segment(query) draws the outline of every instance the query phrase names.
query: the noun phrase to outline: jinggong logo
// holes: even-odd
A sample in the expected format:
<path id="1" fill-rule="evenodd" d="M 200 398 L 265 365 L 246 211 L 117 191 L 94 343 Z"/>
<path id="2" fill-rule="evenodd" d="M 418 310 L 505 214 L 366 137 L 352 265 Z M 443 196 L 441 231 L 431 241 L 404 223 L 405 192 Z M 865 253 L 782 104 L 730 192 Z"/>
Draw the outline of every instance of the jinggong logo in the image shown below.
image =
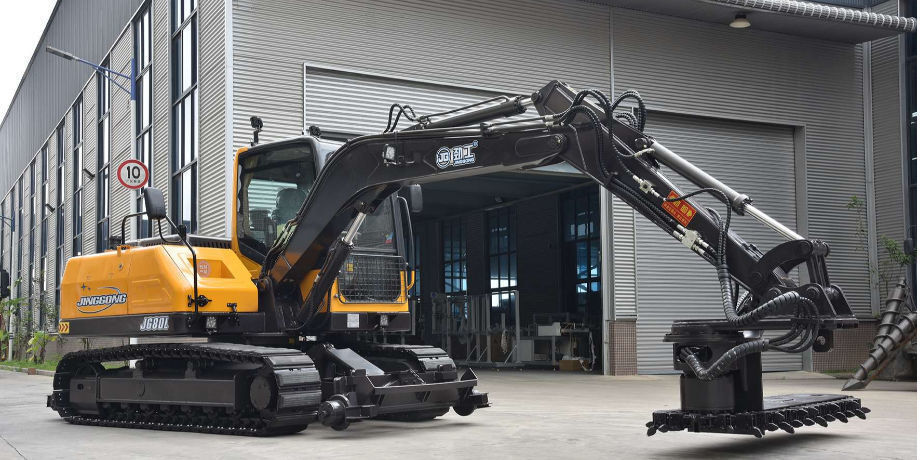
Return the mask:
<path id="1" fill-rule="evenodd" d="M 98 289 L 107 289 L 115 292 L 110 294 L 87 296 L 80 297 L 76 305 L 77 308 L 80 312 L 88 314 L 99 313 L 117 304 L 125 304 L 127 301 L 127 294 L 123 293 L 116 287 L 102 287 Z"/>
<path id="2" fill-rule="evenodd" d="M 451 147 L 443 146 L 436 153 L 436 164 L 441 169 L 445 169 L 449 167 L 453 167 L 474 164 L 476 160 L 475 154 L 472 149 L 478 147 L 478 140 L 471 143 L 463 145 Z"/>

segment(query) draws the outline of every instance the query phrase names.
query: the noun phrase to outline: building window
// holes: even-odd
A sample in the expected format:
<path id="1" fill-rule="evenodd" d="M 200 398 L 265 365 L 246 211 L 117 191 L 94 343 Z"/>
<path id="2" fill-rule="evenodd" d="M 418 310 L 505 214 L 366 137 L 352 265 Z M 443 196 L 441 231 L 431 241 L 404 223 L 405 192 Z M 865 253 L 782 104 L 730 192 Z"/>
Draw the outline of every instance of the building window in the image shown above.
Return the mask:
<path id="1" fill-rule="evenodd" d="M 41 151 L 40 166 L 41 194 L 40 207 L 39 211 L 41 218 L 39 238 L 39 256 L 38 275 L 40 279 L 39 284 L 39 303 L 41 311 L 40 318 L 40 326 L 44 331 L 45 325 L 45 318 L 48 314 L 45 302 L 46 279 L 48 240 L 48 231 L 49 205 L 48 200 L 49 196 L 48 173 L 48 149 L 46 145 Z"/>
<path id="2" fill-rule="evenodd" d="M 50 194 L 48 178 L 48 149 L 47 145 L 42 148 L 40 161 L 41 169 L 41 194 L 40 207 L 41 205 L 40 214 L 44 220 L 49 214 L 50 198 Z"/>
<path id="3" fill-rule="evenodd" d="M 443 221 L 441 225 L 442 251 L 443 258 L 444 292 L 448 294 L 464 294 L 467 290 L 467 263 L 466 244 L 461 219 L 457 218 Z"/>
<path id="4" fill-rule="evenodd" d="M 83 108 L 82 97 L 74 104 L 72 112 L 73 130 L 72 173 L 73 192 L 72 213 L 72 231 L 73 235 L 72 242 L 72 256 L 78 256 L 82 254 L 83 238 L 83 216 L 82 203 L 83 181 L 83 127 L 82 112 Z"/>
<path id="5" fill-rule="evenodd" d="M 35 312 L 35 301 L 34 297 L 37 285 L 40 280 L 36 275 L 34 263 L 35 259 L 35 245 L 36 207 L 36 165 L 34 159 L 29 166 L 29 227 L 28 244 L 27 248 L 28 254 L 27 288 L 28 292 L 28 307 L 30 313 Z M 34 318 L 29 314 L 27 317 L 27 329 L 31 329 Z M 37 310 L 39 315 L 39 326 L 43 326 L 41 319 L 42 317 L 42 307 L 39 303 Z"/>
<path id="6" fill-rule="evenodd" d="M 590 186 L 567 192 L 562 199 L 562 214 L 564 245 L 563 256 L 563 285 L 566 290 L 565 303 L 567 310 L 575 316 L 583 319 L 587 315 L 597 315 L 595 309 L 600 307 L 600 258 L 599 203 L 597 186 Z"/>
<path id="7" fill-rule="evenodd" d="M 148 170 L 148 186 L 152 186 L 152 142 L 151 137 L 152 99 L 151 95 L 152 55 L 152 32 L 149 6 L 140 12 L 134 22 L 134 55 L 136 66 L 136 88 L 137 96 L 135 108 L 136 158 L 145 164 Z M 138 238 L 144 238 L 152 235 L 151 224 L 145 215 L 141 215 L 136 220 Z M 144 209 L 142 194 L 138 191 L 135 198 L 137 211 Z"/>
<path id="8" fill-rule="evenodd" d="M 17 228 L 18 243 L 17 247 L 16 268 L 14 279 L 21 280 L 22 274 L 22 259 L 23 237 L 23 178 L 21 175 L 18 181 L 16 194 L 18 199 L 18 213 L 16 220 L 19 224 Z M 22 297 L 22 283 L 17 283 L 17 297 Z"/>
<path id="9" fill-rule="evenodd" d="M 4 268 L 4 260 L 6 252 L 6 229 L 9 224 L 7 220 L 8 216 L 7 212 L 6 199 L 4 199 L 0 204 L 0 215 L 2 222 L 0 222 L 0 268 Z"/>
<path id="10" fill-rule="evenodd" d="M 111 111 L 110 82 L 102 72 L 97 72 L 97 109 L 98 113 L 97 124 L 97 162 L 96 183 L 97 195 L 96 252 L 103 252 L 109 247 L 109 222 L 110 194 L 109 177 L 111 150 L 111 144 L 110 133 L 111 129 L 110 116 Z M 108 57 L 102 62 L 102 66 L 108 68 L 110 64 Z"/>
<path id="11" fill-rule="evenodd" d="M 64 124 L 62 123 L 57 127 L 56 136 L 57 166 L 56 171 L 56 255 L 55 261 L 56 263 L 56 280 L 55 301 L 56 309 L 60 308 L 60 286 L 63 269 L 65 265 L 64 245 L 65 243 L 65 215 L 64 206 L 65 166 L 66 154 L 64 150 Z"/>
<path id="12" fill-rule="evenodd" d="M 517 288 L 516 216 L 513 208 L 506 207 L 488 212 L 488 221 L 489 237 L 488 244 L 490 268 L 490 282 L 491 304 L 492 308 L 499 308 L 506 312 L 511 314 L 511 306 L 515 300 L 513 290 Z"/>
<path id="13" fill-rule="evenodd" d="M 185 225 L 191 233 L 197 231 L 197 178 L 198 150 L 197 51 L 197 5 L 195 0 L 173 0 L 172 67 L 172 151 L 171 169 L 172 173 L 171 196 L 173 217 L 175 222 Z"/>

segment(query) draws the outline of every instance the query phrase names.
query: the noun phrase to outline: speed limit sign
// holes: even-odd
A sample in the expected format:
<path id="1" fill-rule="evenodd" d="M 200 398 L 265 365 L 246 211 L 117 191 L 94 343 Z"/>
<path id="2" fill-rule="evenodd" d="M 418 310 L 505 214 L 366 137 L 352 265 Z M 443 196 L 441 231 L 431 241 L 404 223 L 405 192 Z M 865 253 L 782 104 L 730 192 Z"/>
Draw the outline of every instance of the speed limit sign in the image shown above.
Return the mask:
<path id="1" fill-rule="evenodd" d="M 149 178 L 149 172 L 146 166 L 140 160 L 130 159 L 123 162 L 117 167 L 117 177 L 121 184 L 130 189 L 140 189 L 146 184 Z"/>

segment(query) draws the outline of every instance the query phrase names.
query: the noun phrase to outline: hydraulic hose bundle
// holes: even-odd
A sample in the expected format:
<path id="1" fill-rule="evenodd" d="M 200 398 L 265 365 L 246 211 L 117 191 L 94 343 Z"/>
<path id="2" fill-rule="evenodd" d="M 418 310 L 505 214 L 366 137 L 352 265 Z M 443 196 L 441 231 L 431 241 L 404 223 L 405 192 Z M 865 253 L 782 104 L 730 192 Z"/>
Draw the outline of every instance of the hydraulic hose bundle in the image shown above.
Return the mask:
<path id="1" fill-rule="evenodd" d="M 721 226 L 715 259 L 725 317 L 730 325 L 741 329 L 753 326 L 765 318 L 783 313 L 794 312 L 793 327 L 782 336 L 771 339 L 757 339 L 737 345 L 715 359 L 709 367 L 705 367 L 689 347 L 681 351 L 680 356 L 700 380 L 711 380 L 727 373 L 738 360 L 750 354 L 771 350 L 792 353 L 805 351 L 813 345 L 818 335 L 818 324 L 811 321 L 818 316 L 817 308 L 813 302 L 793 291 L 783 293 L 741 314 L 738 313 L 737 285 L 733 291 L 732 280 L 726 258 L 726 247 L 732 212 L 732 204 L 723 191 L 712 188 L 703 188 L 679 197 L 665 198 L 656 193 L 651 193 L 665 202 L 677 202 L 705 192 L 721 198 L 727 209 L 724 222 L 716 212 L 709 210 Z M 623 182 L 605 166 L 603 154 L 603 138 L 601 126 L 606 122 L 610 143 L 616 152 L 615 157 L 621 168 L 641 186 L 642 182 L 629 168 L 623 159 L 639 157 L 643 152 L 634 153 L 614 133 L 614 120 L 620 120 L 641 133 L 644 129 L 647 117 L 646 107 L 640 95 L 634 91 L 625 91 L 612 102 L 600 91 L 587 90 L 577 93 L 569 108 L 553 117 L 561 126 L 571 124 L 576 115 L 584 114 L 595 129 L 597 161 L 607 183 L 637 198 L 637 202 L 654 211 L 655 215 L 668 227 L 674 228 L 671 216 L 661 211 L 660 207 L 647 201 L 645 196 Z M 636 100 L 638 109 L 635 114 L 631 112 L 617 112 L 616 108 L 624 101 L 629 99 Z M 604 113 L 605 120 L 601 120 L 594 110 L 583 104 L 587 97 L 593 98 Z M 748 293 L 745 298 L 751 300 Z"/>

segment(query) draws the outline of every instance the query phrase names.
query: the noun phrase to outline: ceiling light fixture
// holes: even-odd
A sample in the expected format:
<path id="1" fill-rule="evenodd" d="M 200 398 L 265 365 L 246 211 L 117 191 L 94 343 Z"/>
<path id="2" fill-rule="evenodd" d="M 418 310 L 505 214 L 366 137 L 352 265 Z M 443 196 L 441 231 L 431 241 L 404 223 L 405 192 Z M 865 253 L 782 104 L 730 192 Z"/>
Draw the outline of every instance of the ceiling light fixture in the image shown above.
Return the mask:
<path id="1" fill-rule="evenodd" d="M 730 23 L 730 27 L 738 29 L 747 28 L 751 26 L 751 22 L 747 19 L 746 14 L 740 13 L 735 15 L 735 19 Z"/>

